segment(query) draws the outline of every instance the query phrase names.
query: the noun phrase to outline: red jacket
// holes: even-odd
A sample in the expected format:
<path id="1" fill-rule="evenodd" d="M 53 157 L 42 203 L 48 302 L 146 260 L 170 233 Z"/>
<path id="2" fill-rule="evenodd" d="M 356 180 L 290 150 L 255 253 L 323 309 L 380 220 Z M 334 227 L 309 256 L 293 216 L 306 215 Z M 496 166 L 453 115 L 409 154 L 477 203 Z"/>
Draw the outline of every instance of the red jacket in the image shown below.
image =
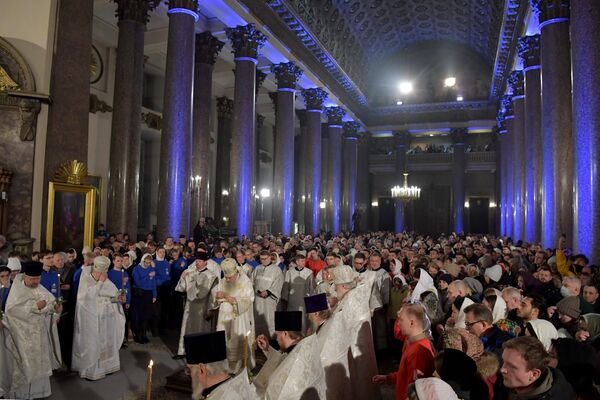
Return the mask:
<path id="1" fill-rule="evenodd" d="M 314 277 L 326 266 L 326 262 L 322 260 L 318 260 L 306 259 L 306 267 L 308 267 L 313 273 Z"/>

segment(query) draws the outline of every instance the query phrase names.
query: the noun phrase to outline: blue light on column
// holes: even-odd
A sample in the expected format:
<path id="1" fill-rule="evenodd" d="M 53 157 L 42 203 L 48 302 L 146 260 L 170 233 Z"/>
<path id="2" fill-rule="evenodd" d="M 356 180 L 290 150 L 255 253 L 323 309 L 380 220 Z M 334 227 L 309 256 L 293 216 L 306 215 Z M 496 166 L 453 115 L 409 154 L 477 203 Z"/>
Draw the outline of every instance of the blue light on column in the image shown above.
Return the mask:
<path id="1" fill-rule="evenodd" d="M 574 196 L 574 238 L 573 242 L 578 253 L 583 253 L 589 255 L 594 254 L 594 247 L 599 244 L 594 242 L 594 220 L 594 212 L 597 212 L 598 206 L 598 198 L 594 198 L 593 188 L 600 183 L 594 181 L 595 176 L 600 172 L 594 169 L 598 164 L 593 153 L 594 149 L 592 136 L 597 134 L 592 126 L 578 126 L 576 129 L 577 135 L 572 135 L 575 141 L 574 146 L 576 152 L 574 184 L 575 191 Z M 587 125 L 589 120 L 580 118 L 574 120 L 581 125 Z"/>
<path id="2" fill-rule="evenodd" d="M 556 244 L 557 231 L 555 233 L 554 198 L 554 187 L 555 183 L 553 173 L 553 161 L 552 157 L 553 151 L 552 141 L 549 135 L 543 133 L 543 137 L 548 139 L 542 140 L 542 156 L 543 172 L 541 196 L 542 204 L 542 213 L 541 217 L 542 231 L 542 242 L 545 247 L 553 248 Z"/>
<path id="3" fill-rule="evenodd" d="M 252 194 L 252 169 L 242 167 L 240 171 L 239 181 L 239 185 L 236 196 L 238 196 L 237 201 L 237 234 L 239 238 L 244 235 L 248 236 L 252 234 L 250 223 L 251 217 L 251 212 L 250 207 L 252 203 L 248 194 Z M 243 151 L 240 155 L 240 164 L 243 166 L 252 165 L 251 152 L 249 151 Z"/>
<path id="4" fill-rule="evenodd" d="M 284 184 L 283 191 L 283 202 L 282 209 L 283 213 L 282 218 L 282 223 L 283 233 L 287 235 L 291 234 L 291 231 L 289 231 L 292 227 L 292 206 L 294 183 L 293 168 L 288 168 L 283 171 L 283 180 Z"/>

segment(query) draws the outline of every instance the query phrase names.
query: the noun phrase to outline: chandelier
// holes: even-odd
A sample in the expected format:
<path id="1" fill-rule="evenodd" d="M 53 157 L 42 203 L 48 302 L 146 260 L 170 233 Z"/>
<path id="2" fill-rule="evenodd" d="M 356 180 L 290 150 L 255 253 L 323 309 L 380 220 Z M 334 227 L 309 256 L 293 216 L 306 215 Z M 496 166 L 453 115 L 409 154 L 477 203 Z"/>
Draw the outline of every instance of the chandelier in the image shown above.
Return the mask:
<path id="1" fill-rule="evenodd" d="M 404 183 L 403 188 L 397 185 L 391 188 L 391 193 L 393 198 L 406 202 L 420 198 L 420 194 L 421 190 L 418 186 L 408 186 L 408 173 L 404 173 Z"/>

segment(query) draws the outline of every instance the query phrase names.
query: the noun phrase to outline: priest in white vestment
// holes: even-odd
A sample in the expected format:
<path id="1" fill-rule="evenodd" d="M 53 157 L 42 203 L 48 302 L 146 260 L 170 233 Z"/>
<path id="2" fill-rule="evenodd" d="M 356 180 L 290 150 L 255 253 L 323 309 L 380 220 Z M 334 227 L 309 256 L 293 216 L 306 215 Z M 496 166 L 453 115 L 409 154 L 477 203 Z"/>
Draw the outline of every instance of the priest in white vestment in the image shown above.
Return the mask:
<path id="1" fill-rule="evenodd" d="M 273 400 L 317 400 L 326 399 L 325 374 L 321 361 L 317 336 L 313 335 L 304 338 L 301 332 L 302 324 L 302 313 L 298 311 L 281 311 L 275 313 L 275 335 L 281 351 L 287 355 L 281 357 L 277 366 L 269 376 L 265 387 L 258 386 L 256 378 L 254 384 L 260 399 Z M 270 351 L 266 337 L 262 336 L 257 342 L 263 351 Z"/>
<path id="2" fill-rule="evenodd" d="M 255 297 L 251 281 L 243 272 L 238 269 L 236 261 L 231 258 L 227 258 L 220 263 L 224 277 L 216 287 L 214 296 L 216 300 L 218 309 L 217 331 L 225 331 L 226 336 L 227 358 L 230 373 L 238 373 L 244 368 L 252 369 L 255 364 L 254 348 L 253 344 L 255 339 L 253 305 Z"/>
<path id="3" fill-rule="evenodd" d="M 257 335 L 262 334 L 267 335 L 270 339 L 273 335 L 275 330 L 274 318 L 274 314 L 281 295 L 284 277 L 282 272 L 278 265 L 271 263 L 271 254 L 267 251 L 263 250 L 260 254 L 260 264 L 255 269 L 253 275 L 253 283 L 256 296 L 254 304 L 254 309 L 255 331 Z"/>
<path id="4" fill-rule="evenodd" d="M 75 316 L 75 325 L 73 339 L 72 369 L 78 372 L 80 377 L 91 380 L 98 380 L 120 369 L 119 351 L 123 341 L 125 325 L 125 317 L 122 305 L 126 301 L 125 294 L 120 291 L 108 277 L 108 269 L 111 263 L 110 259 L 104 256 L 97 256 L 90 271 L 87 266 L 82 272 L 78 289 Z"/>
<path id="5" fill-rule="evenodd" d="M 355 270 L 348 266 L 340 266 L 333 270 L 335 286 L 339 301 L 333 313 L 332 319 L 338 315 L 342 317 L 345 330 L 350 339 L 350 352 L 349 363 L 350 379 L 352 387 L 352 398 L 357 400 L 364 399 L 381 399 L 380 388 L 370 381 L 372 374 L 378 372 L 371 326 L 371 314 L 368 300 L 372 289 L 372 281 L 368 280 L 364 283 L 357 284 L 359 276 Z"/>
<path id="6" fill-rule="evenodd" d="M 184 339 L 186 356 L 186 366 L 189 370 L 192 382 L 192 400 L 202 399 L 219 400 L 259 400 L 254 388 L 249 382 L 247 370 L 243 368 L 238 375 L 234 376 L 228 372 L 229 368 L 227 360 L 226 340 L 224 330 L 211 333 L 186 335 Z"/>
<path id="7" fill-rule="evenodd" d="M 51 395 L 50 377 L 53 369 L 59 368 L 62 363 L 57 328 L 58 317 L 62 311 L 62 305 L 58 304 L 54 296 L 40 284 L 42 269 L 42 264 L 38 262 L 23 263 L 22 269 L 23 273 L 16 276 L 7 300 L 3 323 L 5 331 L 5 344 L 12 357 L 13 368 L 11 386 L 5 396 L 6 398 L 29 399 L 45 398 Z"/>
<path id="8" fill-rule="evenodd" d="M 303 314 L 303 327 L 302 332 L 306 334 L 307 322 L 305 310 L 304 297 L 312 295 L 315 291 L 315 280 L 312 271 L 305 267 L 305 256 L 298 254 L 295 258 L 295 265 L 290 268 L 285 274 L 281 298 L 286 304 L 286 311 L 301 311 Z"/>
<path id="9" fill-rule="evenodd" d="M 217 276 L 207 268 L 207 254 L 203 252 L 199 252 L 194 264 L 182 273 L 178 283 L 175 288 L 176 291 L 186 293 L 186 302 L 182 321 L 178 353 L 175 358 L 183 358 L 184 354 L 184 341 L 183 339 L 186 334 L 211 332 L 212 328 L 211 320 L 214 314 L 212 308 L 214 305 L 213 289 L 218 285 L 219 280 Z"/>

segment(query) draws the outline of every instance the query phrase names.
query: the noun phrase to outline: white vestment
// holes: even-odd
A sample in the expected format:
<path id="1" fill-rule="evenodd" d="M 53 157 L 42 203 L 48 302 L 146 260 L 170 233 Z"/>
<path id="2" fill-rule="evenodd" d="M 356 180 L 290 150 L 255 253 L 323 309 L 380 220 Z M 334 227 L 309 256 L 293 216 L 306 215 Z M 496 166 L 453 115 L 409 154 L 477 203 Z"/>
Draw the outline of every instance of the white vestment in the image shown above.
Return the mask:
<path id="1" fill-rule="evenodd" d="M 5 342 L 12 340 L 8 328 L 4 327 L 3 323 L 0 321 L 0 392 L 0 397 L 1 397 L 8 393 L 10 389 L 13 371 L 13 361 L 12 356 L 5 344 Z M 8 335 L 8 337 L 5 341 L 5 339 Z"/>
<path id="2" fill-rule="evenodd" d="M 244 273 L 240 272 L 236 281 L 232 284 L 223 279 L 216 287 L 215 292 L 222 291 L 227 296 L 236 298 L 236 304 L 231 304 L 224 301 L 216 300 L 220 303 L 216 331 L 225 331 L 226 335 L 226 340 L 227 358 L 231 373 L 238 373 L 244 366 L 244 357 L 246 357 L 247 366 L 251 370 L 255 364 L 255 357 L 253 348 L 253 344 L 255 339 L 253 304 L 255 298 L 252 284 L 250 280 Z"/>
<path id="3" fill-rule="evenodd" d="M 95 280 L 90 272 L 84 271 L 81 276 L 78 290 L 75 317 L 75 325 L 73 337 L 72 369 L 79 372 L 79 377 L 94 380 L 102 379 L 108 374 L 118 371 L 120 367 L 119 351 L 123 341 L 125 325 L 125 317 L 121 303 L 117 302 L 120 291 L 109 278 L 103 282 Z"/>
<path id="4" fill-rule="evenodd" d="M 251 282 L 254 269 L 253 268 L 250 264 L 246 263 L 245 262 L 242 266 L 238 265 L 238 270 L 245 274 L 250 280 Z"/>
<path id="5" fill-rule="evenodd" d="M 207 268 L 199 272 L 195 266 L 191 266 L 187 270 L 187 275 L 181 277 L 175 289 L 177 292 L 186 292 L 186 302 L 182 321 L 179 345 L 178 350 L 178 355 L 185 355 L 184 342 L 183 338 L 186 334 L 210 332 L 212 327 L 211 321 L 206 320 L 207 312 L 211 309 L 214 304 L 213 290 L 217 285 L 219 280 L 216 275 Z"/>
<path id="6" fill-rule="evenodd" d="M 301 311 L 303 314 L 303 327 L 302 332 L 306 332 L 307 321 L 305 311 L 304 297 L 314 294 L 315 288 L 315 282 L 311 269 L 305 268 L 299 270 L 296 268 L 290 268 L 285 274 L 281 297 L 287 304 L 287 311 Z"/>
<path id="7" fill-rule="evenodd" d="M 347 334 L 350 338 L 350 357 L 349 362 L 350 380 L 352 387 L 352 399 L 380 399 L 381 395 L 379 387 L 371 382 L 371 378 L 378 372 L 371 326 L 370 304 L 366 300 L 373 289 L 371 280 L 365 280 L 344 295 L 334 310 L 332 317 L 336 318 L 336 314 L 341 314 Z"/>
<path id="8" fill-rule="evenodd" d="M 52 370 L 60 367 L 62 363 L 57 328 L 58 316 L 54 314 L 55 297 L 40 284 L 36 289 L 25 286 L 23 279 L 24 275 L 20 273 L 15 279 L 7 300 L 3 323 L 11 335 L 5 335 L 5 346 L 12 355 L 13 369 L 11 387 L 5 396 L 9 398 L 28 399 L 43 398 L 51 395 L 50 378 Z M 43 299 L 47 305 L 39 311 L 36 303 Z"/>
<path id="9" fill-rule="evenodd" d="M 317 330 L 316 334 L 319 344 L 321 362 L 325 373 L 326 391 L 326 397 L 329 400 L 346 399 L 352 398 L 352 386 L 350 383 L 349 360 L 350 348 L 350 340 L 351 336 L 347 334 L 347 331 L 342 314 L 338 313 L 325 320 Z"/>
<path id="10" fill-rule="evenodd" d="M 222 269 L 219 263 L 212 259 L 208 259 L 206 263 L 206 268 L 214 274 L 218 279 L 219 280 L 221 280 L 222 273 Z M 191 267 L 195 267 L 192 263 Z"/>
<path id="11" fill-rule="evenodd" d="M 262 265 L 257 266 L 254 271 L 253 278 L 254 289 L 256 294 L 255 298 L 254 307 L 255 333 L 258 335 L 263 334 L 270 338 L 274 333 L 274 315 L 281 293 L 284 278 L 281 270 L 276 264 L 272 264 L 266 267 Z M 268 295 L 264 298 L 258 294 L 263 291 L 267 291 Z"/>
<path id="12" fill-rule="evenodd" d="M 264 398 L 266 400 L 317 400 L 326 398 L 325 373 L 320 359 L 318 340 L 314 334 L 301 340 L 280 363 L 269 379 Z"/>
<path id="13" fill-rule="evenodd" d="M 249 382 L 247 370 L 243 369 L 239 374 L 220 385 L 209 394 L 206 398 L 208 400 L 257 400 L 258 398 L 254 388 Z"/>

